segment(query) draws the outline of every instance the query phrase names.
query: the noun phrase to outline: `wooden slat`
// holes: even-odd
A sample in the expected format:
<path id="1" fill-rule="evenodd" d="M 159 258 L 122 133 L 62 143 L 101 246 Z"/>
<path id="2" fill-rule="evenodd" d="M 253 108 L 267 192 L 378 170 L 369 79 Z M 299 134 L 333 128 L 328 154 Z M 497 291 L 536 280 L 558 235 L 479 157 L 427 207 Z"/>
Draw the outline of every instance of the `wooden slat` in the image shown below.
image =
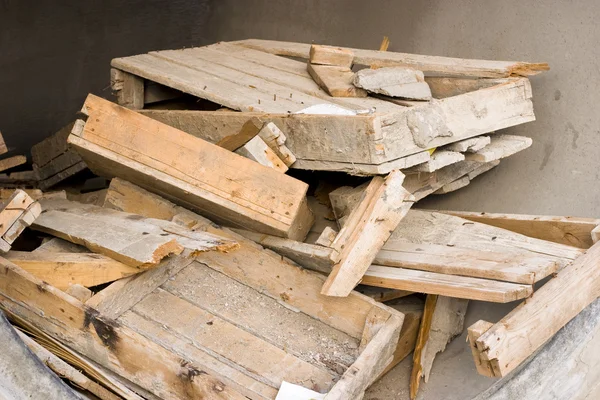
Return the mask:
<path id="1" fill-rule="evenodd" d="M 477 346 L 481 353 L 483 358 L 489 360 L 497 377 L 505 376 L 523 362 L 547 341 L 560 329 L 600 295 L 600 280 L 598 276 L 600 269 L 600 244 L 596 243 L 588 251 L 558 273 L 556 277 L 552 279 L 539 289 L 528 301 L 521 304 L 476 340 Z"/>
<path id="2" fill-rule="evenodd" d="M 412 400 L 416 399 L 423 371 L 421 363 L 422 359 L 422 354 L 428 340 L 438 297 L 437 295 L 429 294 L 426 299 L 423 313 L 413 356 L 413 366 L 411 371 L 410 384 L 410 399 Z"/>
<path id="3" fill-rule="evenodd" d="M 170 254 L 180 254 L 185 248 L 194 253 L 213 250 L 224 251 L 234 250 L 237 246 L 235 242 L 204 232 L 195 232 L 175 224 L 159 220 L 149 219 L 136 215 L 60 199 L 42 200 L 44 213 L 37 219 L 33 228 L 86 247 L 91 250 L 115 259 L 133 267 L 146 268 L 156 265 L 162 259 Z"/>
<path id="4" fill-rule="evenodd" d="M 549 69 L 548 63 L 532 63 L 505 61 L 477 60 L 463 59 L 446 57 L 419 55 L 403 53 L 348 48 L 346 49 L 354 53 L 354 62 L 359 64 L 385 66 L 404 66 L 427 72 L 432 72 L 443 75 L 482 77 L 507 77 L 513 75 L 527 76 L 534 75 Z M 311 45 L 300 43 L 253 39 L 247 39 L 230 43 L 279 55 L 296 57 L 308 59 Z"/>
<path id="5" fill-rule="evenodd" d="M 339 232 L 331 246 L 337 252 L 332 270 L 322 289 L 321 293 L 328 296 L 347 296 L 358 283 L 378 252 L 413 204 L 410 193 L 402 187 L 404 176 L 400 171 L 393 171 L 386 178 L 378 177 L 373 178 L 365 191 L 362 199 L 350 214 L 346 223 Z"/>
<path id="6" fill-rule="evenodd" d="M 452 275 L 457 275 L 519 283 L 532 284 L 557 271 L 559 267 L 557 261 L 544 257 L 537 257 L 533 255 L 508 255 L 498 252 L 477 250 L 424 243 L 413 243 L 402 241 L 388 240 L 376 256 L 374 263 L 382 266 L 406 268 Z"/>
<path id="7" fill-rule="evenodd" d="M 11 251 L 5 254 L 5 258 L 42 280 L 61 290 L 65 290 L 73 284 L 80 284 L 86 287 L 94 286 L 139 273 L 140 270 L 99 254 L 80 253 L 25 252 Z"/>
<path id="8" fill-rule="evenodd" d="M 307 69 L 310 75 L 316 83 L 328 93 L 331 97 L 340 97 L 344 98 L 351 97 L 366 97 L 368 93 L 364 90 L 353 85 L 354 72 L 350 68 L 331 65 L 316 65 L 308 63 L 307 65 Z"/>
<path id="9" fill-rule="evenodd" d="M 26 163 L 27 162 L 27 158 L 25 156 L 21 155 L 16 155 L 18 156 L 14 156 L 0 160 L 0 171 L 3 171 Z"/>
<path id="10" fill-rule="evenodd" d="M 517 284 L 483 279 L 450 275 L 397 268 L 372 265 L 365 274 L 361 282 L 363 284 L 381 287 L 426 293 L 466 299 L 505 303 L 528 297 L 534 291 L 530 285 Z"/>
<path id="11" fill-rule="evenodd" d="M 428 76 L 424 78 L 431 90 L 434 98 L 439 99 L 455 96 L 466 93 L 486 88 L 504 83 L 508 80 L 505 78 L 496 79 L 484 78 L 477 78 L 473 77 L 469 78 L 450 77 Z"/>
<path id="12" fill-rule="evenodd" d="M 465 159 L 468 160 L 482 162 L 488 162 L 498 160 L 510 156 L 531 146 L 532 142 L 532 139 L 527 137 L 511 135 L 497 135 L 491 135 L 491 143 L 481 149 L 465 155 Z"/>
<path id="13" fill-rule="evenodd" d="M 306 204 L 305 196 L 307 188 L 305 183 L 241 157 L 219 147 L 96 97 L 90 94 L 84 107 L 90 116 L 82 132 L 70 135 L 69 140 L 93 169 L 102 175 L 110 177 L 117 176 L 134 181 L 154 192 L 168 193 L 170 198 L 176 198 L 180 203 L 215 217 L 220 221 L 275 235 L 303 239 L 312 224 L 312 216 Z"/>
<path id="14" fill-rule="evenodd" d="M 72 349 L 87 355 L 94 361 L 136 384 L 148 389 L 158 396 L 165 399 L 177 399 L 193 397 L 228 399 L 246 399 L 241 394 L 227 386 L 223 382 L 211 375 L 212 370 L 201 364 L 202 359 L 190 359 L 184 354 L 175 354 L 130 329 L 100 315 L 94 310 L 86 307 L 74 298 L 44 283 L 6 260 L 2 259 L 0 269 L 3 278 L 0 282 L 0 306 L 10 315 L 14 315 L 28 322 L 52 337 L 67 341 Z M 138 368 L 140 359 L 154 368 Z"/>
<path id="15" fill-rule="evenodd" d="M 442 210 L 441 213 L 452 215 L 473 221 L 505 229 L 531 237 L 585 249 L 590 247 L 593 243 L 591 233 L 596 226 L 600 225 L 600 219 L 592 218 L 550 216 L 493 213 L 481 212 L 452 211 Z"/>

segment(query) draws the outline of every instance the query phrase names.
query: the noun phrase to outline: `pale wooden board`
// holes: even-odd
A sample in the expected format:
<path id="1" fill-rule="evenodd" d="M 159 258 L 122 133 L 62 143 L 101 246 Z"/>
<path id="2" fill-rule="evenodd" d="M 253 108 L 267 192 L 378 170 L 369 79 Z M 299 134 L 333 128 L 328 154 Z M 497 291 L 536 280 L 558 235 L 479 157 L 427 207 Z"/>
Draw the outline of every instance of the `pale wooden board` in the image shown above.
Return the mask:
<path id="1" fill-rule="evenodd" d="M 497 79 L 491 78 L 479 78 L 473 77 L 469 78 L 430 76 L 426 76 L 425 80 L 428 84 L 432 92 L 433 98 L 440 99 L 450 97 L 494 86 L 506 82 L 508 78 L 501 78 Z"/>
<path id="2" fill-rule="evenodd" d="M 265 142 L 261 137 L 256 136 L 234 152 L 235 153 L 252 160 L 262 165 L 283 173 L 287 172 L 288 168 L 285 164 L 269 146 Z"/>
<path id="3" fill-rule="evenodd" d="M 479 150 L 492 142 L 490 136 L 478 136 L 475 137 L 459 141 L 445 146 L 444 149 L 457 152 L 471 152 Z"/>
<path id="4" fill-rule="evenodd" d="M 600 257 L 600 244 L 595 244 L 588 251 L 558 273 L 556 277 L 552 279 L 539 289 L 528 301 L 521 304 L 488 330 L 476 340 L 477 346 L 483 358 L 490 361 L 496 377 L 505 376 L 517 367 L 530 356 L 548 340 L 560 329 L 600 295 L 599 263 Z"/>
<path id="5" fill-rule="evenodd" d="M 210 216 L 215 215 L 221 220 L 279 236 L 288 236 L 302 239 L 312 224 L 312 217 L 306 205 L 305 197 L 307 185 L 300 181 L 244 158 L 219 147 L 101 99 L 90 94 L 84 107 L 90 116 L 82 132 L 70 135 L 69 140 L 93 169 L 102 175 L 110 177 L 117 176 L 131 180 L 159 193 L 167 192 L 186 206 L 191 202 L 195 209 L 207 210 Z"/>
<path id="6" fill-rule="evenodd" d="M 373 178 L 364 193 L 363 197 L 349 216 L 347 221 L 336 237 L 331 246 L 336 252 L 333 268 L 320 293 L 330 296 L 347 296 L 358 283 L 378 252 L 413 204 L 412 197 L 402 186 L 404 175 L 399 171 L 393 171 L 385 178 L 377 177 Z"/>
<path id="7" fill-rule="evenodd" d="M 0 160 L 0 171 L 3 171 L 26 163 L 27 162 L 27 158 L 25 156 L 21 155 L 16 155 L 18 156 L 14 156 Z"/>
<path id="8" fill-rule="evenodd" d="M 465 154 L 465 160 L 484 162 L 490 162 L 504 158 L 526 149 L 532 145 L 532 139 L 527 137 L 511 135 L 499 134 L 491 136 L 491 143 L 477 151 Z"/>
<path id="9" fill-rule="evenodd" d="M 459 76 L 490 77 L 505 77 L 513 75 L 533 75 L 549 69 L 547 63 L 530 63 L 506 61 L 476 60 L 454 58 L 382 51 L 347 48 L 341 48 L 354 52 L 354 62 L 359 64 L 385 66 L 402 66 L 409 67 L 426 72 Z M 247 39 L 230 43 L 275 54 L 309 59 L 310 44 L 254 39 Z"/>
<path id="10" fill-rule="evenodd" d="M 365 274 L 361 283 L 367 285 L 434 294 L 465 299 L 504 303 L 526 298 L 534 292 L 531 285 L 518 284 L 475 278 L 450 275 L 399 268 L 372 265 Z"/>
<path id="11" fill-rule="evenodd" d="M 33 253 L 40 252 L 65 253 L 89 253 L 90 251 L 84 247 L 56 237 L 53 237 L 46 241 L 42 243 L 39 247 L 32 251 Z"/>
<path id="12" fill-rule="evenodd" d="M 572 246 L 585 249 L 590 247 L 593 243 L 591 233 L 596 226 L 600 225 L 600 219 L 592 218 L 569 217 L 513 214 L 490 213 L 484 212 L 451 211 L 440 210 L 441 213 L 452 215 L 473 221 L 505 229 L 531 237 Z"/>
<path id="13" fill-rule="evenodd" d="M 462 177 L 443 186 L 439 189 L 434 192 L 433 194 L 438 195 L 449 193 L 460 189 L 465 187 L 469 185 L 470 181 L 469 177 L 470 176 L 466 175 Z"/>
<path id="14" fill-rule="evenodd" d="M 352 51 L 338 47 L 319 45 L 314 44 L 310 46 L 309 55 L 309 62 L 313 64 L 323 65 L 338 66 L 349 68 L 351 67 L 353 63 L 354 55 Z"/>
<path id="15" fill-rule="evenodd" d="M 455 151 L 441 150 L 436 150 L 431 156 L 430 160 L 425 163 L 421 164 L 415 166 L 410 169 L 411 172 L 428 172 L 430 173 L 452 164 L 454 164 L 464 160 L 465 156 L 460 153 Z"/>
<path id="16" fill-rule="evenodd" d="M 139 273 L 140 270 L 99 254 L 83 253 L 71 253 L 31 252 L 10 251 L 4 255 L 5 258 L 42 280 L 64 291 L 74 284 L 80 284 L 86 287 L 94 286 Z"/>

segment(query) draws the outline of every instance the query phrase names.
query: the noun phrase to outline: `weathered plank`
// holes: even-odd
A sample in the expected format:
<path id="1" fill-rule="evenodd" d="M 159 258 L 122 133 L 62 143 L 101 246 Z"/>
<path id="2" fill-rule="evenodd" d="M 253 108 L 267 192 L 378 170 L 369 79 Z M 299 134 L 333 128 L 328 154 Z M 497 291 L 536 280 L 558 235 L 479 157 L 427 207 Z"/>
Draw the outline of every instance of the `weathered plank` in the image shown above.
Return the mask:
<path id="1" fill-rule="evenodd" d="M 307 71 L 316 83 L 328 93 L 331 97 L 340 97 L 344 98 L 349 97 L 367 97 L 367 92 L 363 89 L 357 87 L 353 84 L 354 74 L 350 68 L 346 67 L 331 65 L 319 65 L 308 63 L 307 66 Z"/>
<path id="2" fill-rule="evenodd" d="M 532 142 L 531 138 L 520 136 L 500 134 L 491 135 L 491 143 L 482 148 L 465 155 L 466 160 L 482 162 L 489 162 L 501 159 L 510 156 L 531 146 Z"/>
<path id="3" fill-rule="evenodd" d="M 164 194 L 189 208 L 195 209 L 222 222 L 280 236 L 303 239 L 310 228 L 313 219 L 305 199 L 307 187 L 305 183 L 239 156 L 219 147 L 96 97 L 90 94 L 83 108 L 90 116 L 83 130 L 69 135 L 69 141 L 96 172 L 103 176 L 112 177 L 116 176 L 131 180 L 155 192 Z"/>
<path id="4" fill-rule="evenodd" d="M 547 63 L 532 63 L 505 61 L 477 60 L 463 59 L 446 57 L 419 55 L 404 53 L 346 48 L 341 48 L 354 52 L 354 62 L 358 64 L 385 66 L 402 66 L 412 68 L 426 72 L 433 72 L 442 75 L 481 77 L 507 77 L 512 75 L 525 76 L 534 75 L 550 69 Z M 310 44 L 254 39 L 247 39 L 230 43 L 279 55 L 296 57 L 308 59 L 310 51 Z"/>
<path id="5" fill-rule="evenodd" d="M 277 155 L 264 141 L 261 137 L 256 136 L 234 152 L 235 153 L 252 160 L 262 165 L 280 172 L 283 173 L 287 172 L 288 168 L 286 165 Z"/>
<path id="6" fill-rule="evenodd" d="M 338 253 L 333 255 L 335 263 L 330 274 L 323 287 L 321 293 L 330 296 L 347 296 L 358 283 L 378 252 L 413 204 L 411 196 L 402 186 L 404 175 L 399 171 L 393 171 L 386 178 L 378 177 L 373 178 L 365 191 L 361 200 L 349 215 L 346 223 L 339 232 L 331 246 Z"/>
<path id="7" fill-rule="evenodd" d="M 338 47 L 319 45 L 313 45 L 310 46 L 309 55 L 309 62 L 313 64 L 335 66 L 339 66 L 349 68 L 351 67 L 353 63 L 354 55 L 352 51 Z"/>
<path id="8" fill-rule="evenodd" d="M 63 291 L 73 284 L 79 284 L 88 287 L 110 282 L 139 273 L 140 270 L 99 254 L 85 253 L 67 253 L 35 252 L 10 251 L 5 254 L 5 258 L 40 279 Z"/>
<path id="9" fill-rule="evenodd" d="M 362 284 L 432 294 L 465 299 L 504 303 L 526 298 L 534 291 L 531 285 L 518 284 L 484 279 L 450 275 L 398 268 L 371 265 L 361 281 Z"/>
<path id="10" fill-rule="evenodd" d="M 482 357 L 490 361 L 494 372 L 494 376 L 504 376 L 523 362 L 549 339 L 560 329 L 600 295 L 599 263 L 600 257 L 600 244 L 597 243 L 572 263 L 559 272 L 556 276 L 535 292 L 529 300 L 519 305 L 505 317 L 480 336 L 476 341 Z"/>
<path id="11" fill-rule="evenodd" d="M 2 171 L 21 165 L 26 163 L 27 162 L 27 158 L 25 156 L 21 155 L 18 155 L 10 157 L 0 160 L 0 171 Z"/>
<path id="12" fill-rule="evenodd" d="M 590 247 L 593 243 L 592 238 L 592 232 L 600 223 L 600 219 L 592 218 L 550 216 L 493 213 L 479 212 L 453 211 L 438 211 L 438 212 L 463 218 L 469 220 L 505 229 L 531 237 L 585 249 Z"/>

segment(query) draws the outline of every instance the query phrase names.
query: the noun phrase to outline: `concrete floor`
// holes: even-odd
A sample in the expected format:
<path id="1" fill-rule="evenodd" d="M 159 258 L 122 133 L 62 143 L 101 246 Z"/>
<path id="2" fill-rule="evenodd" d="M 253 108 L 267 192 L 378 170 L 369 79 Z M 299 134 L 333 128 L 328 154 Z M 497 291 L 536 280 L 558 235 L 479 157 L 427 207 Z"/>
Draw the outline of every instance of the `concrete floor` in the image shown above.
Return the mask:
<path id="1" fill-rule="evenodd" d="M 514 0 L 498 1 L 433 0 L 429 1 L 366 1 L 362 0 L 314 1 L 221 0 L 213 3 L 208 25 L 213 41 L 258 38 L 327 44 L 376 49 L 385 34 L 392 41 L 389 50 L 443 56 L 539 62 L 548 62 L 552 70 L 532 79 L 536 122 L 504 130 L 508 133 L 533 137 L 534 143 L 531 148 L 502 162 L 499 167 L 479 178 L 466 188 L 451 194 L 430 199 L 421 203 L 423 207 L 479 211 L 600 217 L 600 145 L 600 113 L 595 110 L 599 97 L 600 26 L 596 22 L 600 1 L 543 1 L 534 3 Z M 436 360 L 429 383 L 421 386 L 420 400 L 447 399 L 469 399 L 493 384 L 494 380 L 477 375 L 464 335 L 455 340 Z M 365 400 L 408 399 L 408 382 L 411 360 L 406 360 L 368 390 Z M 496 321 L 506 314 L 512 305 L 499 306 L 472 302 L 467 317 L 466 326 L 480 319 Z"/>

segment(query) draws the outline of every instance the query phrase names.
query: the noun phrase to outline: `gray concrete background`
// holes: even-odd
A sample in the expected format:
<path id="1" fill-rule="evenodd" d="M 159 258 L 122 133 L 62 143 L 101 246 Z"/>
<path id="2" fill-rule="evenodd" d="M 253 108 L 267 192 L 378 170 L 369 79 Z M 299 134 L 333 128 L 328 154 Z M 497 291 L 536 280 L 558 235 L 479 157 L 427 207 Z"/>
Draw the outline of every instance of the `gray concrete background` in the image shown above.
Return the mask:
<path id="1" fill-rule="evenodd" d="M 536 122 L 505 130 L 509 133 L 533 137 L 534 143 L 531 148 L 506 160 L 498 167 L 460 191 L 424 202 L 422 206 L 464 210 L 600 217 L 600 146 L 600 112 L 596 111 L 599 96 L 600 27 L 597 23 L 600 1 L 475 1 L 447 0 L 428 1 L 302 0 L 289 1 L 257 0 L 222 0 L 214 3 L 208 26 L 212 40 L 233 40 L 247 38 L 257 38 L 319 43 L 377 49 L 384 35 L 390 36 L 391 44 L 389 50 L 456 57 L 543 62 L 550 63 L 551 71 L 532 78 Z"/>

